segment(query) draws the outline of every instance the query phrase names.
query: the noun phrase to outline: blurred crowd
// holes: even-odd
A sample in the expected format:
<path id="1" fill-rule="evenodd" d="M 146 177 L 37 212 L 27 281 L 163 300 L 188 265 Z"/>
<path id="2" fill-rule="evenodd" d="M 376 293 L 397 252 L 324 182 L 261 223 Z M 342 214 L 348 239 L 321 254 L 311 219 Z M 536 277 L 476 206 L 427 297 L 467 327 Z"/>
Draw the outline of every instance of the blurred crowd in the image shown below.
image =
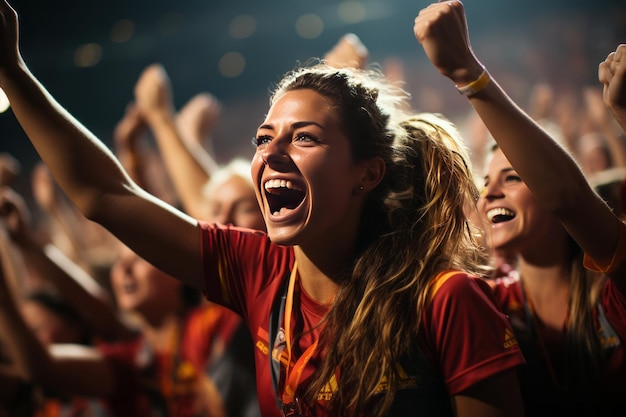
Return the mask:
<path id="1" fill-rule="evenodd" d="M 204 299 L 202 291 L 187 286 L 148 263 L 99 224 L 87 220 L 62 192 L 46 165 L 38 162 L 32 169 L 21 163 L 20 156 L 0 153 L 0 222 L 7 233 L 1 247 L 4 268 L 11 268 L 14 280 L 6 279 L 17 313 L 10 322 L 12 331 L 0 335 L 0 365 L 20 362 L 32 371 L 33 381 L 15 381 L 10 372 L 0 373 L 7 389 L 0 390 L 0 402 L 7 411 L 0 416 L 88 416 L 123 415 L 159 405 L 169 416 L 259 416 L 253 358 L 253 337 L 238 314 Z M 173 89 L 166 68 L 154 63 L 141 72 L 134 89 L 135 100 L 120 110 L 121 118 L 111 129 L 113 150 L 128 175 L 145 190 L 196 219 L 264 231 L 265 225 L 250 176 L 250 157 L 244 152 L 222 164 L 223 157 L 215 154 L 215 128 L 218 123 L 228 125 L 233 120 L 222 120 L 223 104 L 209 92 L 200 92 L 179 109 L 171 109 L 181 137 L 172 136 L 156 108 L 170 104 Z M 527 81 L 528 93 L 520 106 L 570 153 L 587 180 L 618 217 L 626 213 L 626 135 L 605 104 L 602 84 L 557 85 L 539 77 Z M 490 166 L 494 153 L 494 139 L 481 118 L 471 109 L 460 106 L 453 109 L 470 159 L 476 183 L 488 197 L 496 174 Z M 417 109 L 445 114 L 448 99 L 442 100 L 437 91 L 416 81 L 418 77 L 410 64 L 391 57 L 380 65 L 388 80 L 404 85 Z M 354 34 L 347 34 L 322 56 L 329 66 L 365 68 L 370 64 L 367 47 Z M 516 253 L 498 250 L 487 230 L 483 240 L 495 271 L 488 280 L 518 279 Z M 6 341 L 18 334 L 24 342 L 17 355 Z M 95 399 L 103 397 L 113 399 L 106 410 Z M 577 70 L 565 64 L 562 72 Z M 503 212 L 488 219 L 510 215 Z M 71 376 L 59 380 L 59 373 Z M 597 68 L 597 63 L 584 66 Z"/>

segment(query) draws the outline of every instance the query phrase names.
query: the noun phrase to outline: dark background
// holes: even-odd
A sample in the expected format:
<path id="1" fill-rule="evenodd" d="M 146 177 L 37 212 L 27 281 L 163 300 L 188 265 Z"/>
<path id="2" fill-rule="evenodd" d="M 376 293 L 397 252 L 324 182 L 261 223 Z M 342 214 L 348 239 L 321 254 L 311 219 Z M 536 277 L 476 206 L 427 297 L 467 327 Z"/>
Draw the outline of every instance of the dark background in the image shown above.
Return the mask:
<path id="1" fill-rule="evenodd" d="M 399 59 L 405 66 L 407 89 L 413 94 L 416 108 L 429 111 L 441 111 L 453 119 L 468 110 L 467 104 L 427 62 L 412 32 L 414 18 L 427 1 L 388 0 L 368 0 L 356 2 L 366 11 L 364 21 L 349 24 L 338 17 L 338 10 L 348 2 L 324 0 L 255 1 L 249 0 L 109 0 L 105 1 L 73 0 L 12 0 L 20 16 L 22 53 L 30 68 L 60 103 L 108 144 L 114 127 L 132 96 L 133 85 L 144 68 L 154 62 L 162 63 L 170 75 L 178 108 L 199 91 L 210 91 L 223 103 L 223 114 L 215 130 L 214 146 L 219 163 L 235 156 L 252 156 L 250 140 L 266 109 L 269 87 L 296 63 L 324 54 L 346 32 L 356 33 L 370 50 L 370 62 L 382 62 L 391 57 Z M 515 99 L 523 103 L 532 82 L 548 81 L 558 88 L 575 88 L 597 84 L 597 66 L 618 43 L 626 43 L 626 0 L 565 1 L 561 0 L 466 0 L 465 4 L 473 47 L 481 59 Z M 22 185 L 28 181 L 28 169 L 38 158 L 10 111 L 0 114 L 0 152 L 10 152 L 23 163 Z M 296 20 L 304 14 L 316 14 L 324 24 L 324 31 L 314 39 L 301 38 L 294 29 Z M 244 55 L 246 65 L 240 76 L 233 78 L 223 77 L 218 70 L 219 59 L 225 54 L 234 51 Z M 229 25 L 234 18 L 243 14 L 254 16 L 257 29 L 248 38 L 236 39 L 229 35 Z M 98 44 L 102 55 L 92 67 L 76 66 L 76 52 L 84 44 Z M 122 43 L 111 40 L 112 28 L 122 19 L 132 20 L 134 29 L 130 38 Z"/>

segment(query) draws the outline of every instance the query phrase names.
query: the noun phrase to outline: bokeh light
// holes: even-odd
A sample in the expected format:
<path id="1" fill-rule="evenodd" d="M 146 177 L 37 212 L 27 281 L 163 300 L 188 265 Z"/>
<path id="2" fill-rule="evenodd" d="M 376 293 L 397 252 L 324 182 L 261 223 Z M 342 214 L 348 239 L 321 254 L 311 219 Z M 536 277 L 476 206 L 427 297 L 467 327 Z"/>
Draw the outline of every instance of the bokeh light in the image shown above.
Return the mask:
<path id="1" fill-rule="evenodd" d="M 231 21 L 229 26 L 228 31 L 231 37 L 235 39 L 244 39 L 249 37 L 253 35 L 256 30 L 256 19 L 251 15 L 247 14 L 243 14 L 237 16 Z"/>
<path id="2" fill-rule="evenodd" d="M 338 6 L 338 10 L 337 10 L 339 18 L 346 23 L 352 24 L 362 22 L 366 17 L 366 11 L 365 6 L 361 3 L 357 1 L 353 0 L 346 0 L 348 1 L 341 2 Z"/>
<path id="3" fill-rule="evenodd" d="M 0 113 L 4 113 L 10 106 L 9 100 L 8 99 L 6 95 L 2 89 L 0 89 Z"/>
<path id="4" fill-rule="evenodd" d="M 133 21 L 129 19 L 122 19 L 117 22 L 113 27 L 110 35 L 112 42 L 117 43 L 122 43 L 126 42 L 132 38 L 135 29 L 135 25 Z"/>
<path id="5" fill-rule="evenodd" d="M 228 52 L 220 58 L 218 66 L 220 73 L 225 77 L 229 78 L 233 78 L 237 77 L 242 74 L 244 70 L 246 65 L 246 61 L 244 57 L 241 53 L 235 52 Z"/>
<path id="6" fill-rule="evenodd" d="M 100 62 L 102 58 L 102 48 L 99 44 L 95 43 L 91 43 L 87 44 L 84 44 L 78 47 L 74 55 L 74 62 L 77 67 L 81 67 L 83 68 L 96 66 Z"/>
<path id="7" fill-rule="evenodd" d="M 318 15 L 314 14 L 305 14 L 298 18 L 295 26 L 296 32 L 301 38 L 308 39 L 314 39 L 320 36 L 324 29 L 324 24 L 322 20 Z"/>

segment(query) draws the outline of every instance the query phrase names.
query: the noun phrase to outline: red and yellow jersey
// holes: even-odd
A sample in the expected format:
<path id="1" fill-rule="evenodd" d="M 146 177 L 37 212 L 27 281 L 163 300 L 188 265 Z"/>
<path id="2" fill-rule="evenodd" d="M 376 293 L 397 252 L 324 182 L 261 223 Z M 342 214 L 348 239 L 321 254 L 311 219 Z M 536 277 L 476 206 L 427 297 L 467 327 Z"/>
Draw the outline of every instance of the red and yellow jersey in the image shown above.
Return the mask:
<path id="1" fill-rule="evenodd" d="M 517 366 L 524 362 L 507 318 L 496 308 L 491 290 L 482 280 L 458 272 L 441 283 L 423 317 L 418 344 L 422 353 L 417 363 L 402 364 L 406 376 L 391 411 L 400 415 L 407 409 L 418 407 L 449 408 L 450 398 L 489 376 Z M 226 305 L 242 315 L 254 337 L 258 397 L 264 417 L 282 415 L 277 402 L 276 387 L 280 382 L 273 372 L 269 354 L 277 361 L 285 358 L 282 351 L 285 332 L 282 319 L 274 326 L 271 319 L 279 309 L 284 293 L 284 283 L 290 277 L 295 261 L 293 249 L 272 244 L 265 233 L 232 227 L 201 223 L 205 273 L 204 293 L 209 300 Z M 294 363 L 317 339 L 320 331 L 318 325 L 327 308 L 310 297 L 299 287 L 291 317 L 291 333 L 301 335 L 292 349 Z M 320 363 L 323 354 L 319 348 L 313 351 L 302 371 L 298 392 L 306 388 L 306 382 Z M 315 408 L 315 415 L 324 415 L 323 401 L 328 400 L 341 379 L 329 382 L 326 391 L 319 393 L 320 406 L 303 406 L 309 409 Z M 381 390 L 386 388 L 381 380 Z"/>
<path id="2" fill-rule="evenodd" d="M 223 398 L 218 387 L 207 372 L 213 361 L 222 356 L 227 348 L 232 336 L 241 324 L 240 318 L 228 309 L 213 303 L 208 303 L 189 312 L 176 333 L 172 335 L 171 342 L 165 351 L 153 351 L 141 335 L 130 341 L 105 344 L 101 344 L 99 348 L 113 367 L 115 374 L 115 393 L 104 402 L 116 416 L 150 417 L 165 415 L 173 417 L 223 417 L 227 415 Z"/>

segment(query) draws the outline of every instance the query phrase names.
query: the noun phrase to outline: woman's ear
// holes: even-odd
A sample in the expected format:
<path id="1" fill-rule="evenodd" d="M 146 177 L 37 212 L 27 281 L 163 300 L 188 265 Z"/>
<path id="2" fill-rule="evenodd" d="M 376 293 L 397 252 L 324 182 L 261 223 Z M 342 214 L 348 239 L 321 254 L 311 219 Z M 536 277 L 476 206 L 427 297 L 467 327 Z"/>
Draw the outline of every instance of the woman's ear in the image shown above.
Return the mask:
<path id="1" fill-rule="evenodd" d="M 373 157 L 362 161 L 358 164 L 361 168 L 360 178 L 356 188 L 362 192 L 368 192 L 375 188 L 383 179 L 386 171 L 386 166 L 382 157 Z"/>

